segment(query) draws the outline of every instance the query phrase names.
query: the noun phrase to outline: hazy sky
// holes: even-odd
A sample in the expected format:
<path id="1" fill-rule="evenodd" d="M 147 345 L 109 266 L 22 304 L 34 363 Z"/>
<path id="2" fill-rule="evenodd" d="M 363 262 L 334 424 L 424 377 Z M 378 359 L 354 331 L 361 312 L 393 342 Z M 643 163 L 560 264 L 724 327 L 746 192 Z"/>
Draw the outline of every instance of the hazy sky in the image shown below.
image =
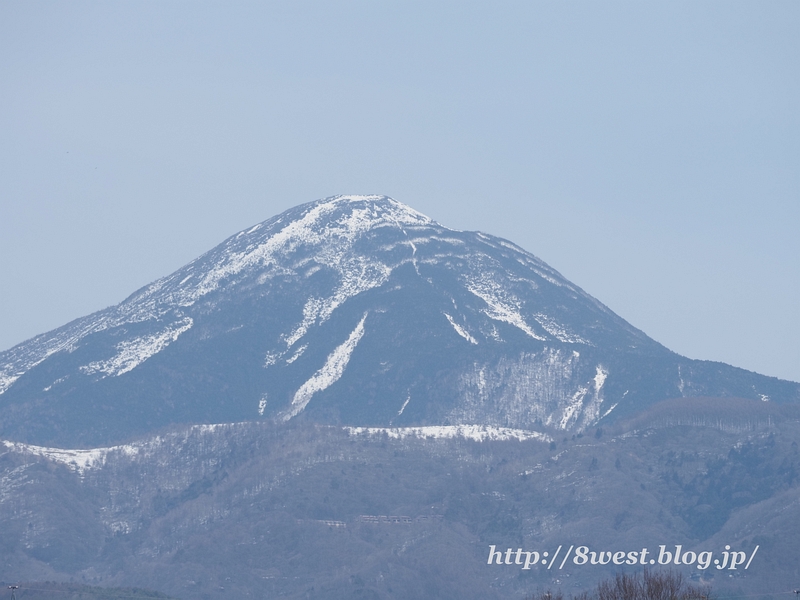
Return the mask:
<path id="1" fill-rule="evenodd" d="M 0 13 L 0 350 L 121 300 L 140 287 L 175 270 L 235 232 L 300 203 L 340 193 L 386 193 L 452 228 L 485 231 L 517 242 L 665 346 L 690 357 L 720 361 L 800 382 L 800 2 L 531 2 L 194 2 L 45 2 L 3 0 Z"/>

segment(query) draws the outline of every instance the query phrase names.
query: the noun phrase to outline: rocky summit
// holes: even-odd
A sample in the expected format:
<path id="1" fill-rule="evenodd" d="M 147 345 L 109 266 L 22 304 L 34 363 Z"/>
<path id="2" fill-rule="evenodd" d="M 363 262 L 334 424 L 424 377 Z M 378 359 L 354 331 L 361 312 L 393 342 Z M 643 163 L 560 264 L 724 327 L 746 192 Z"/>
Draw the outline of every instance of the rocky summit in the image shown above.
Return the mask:
<path id="1" fill-rule="evenodd" d="M 799 386 L 718 363 L 691 360 L 675 354 L 651 339 L 536 257 L 508 241 L 484 233 L 450 230 L 406 205 L 385 196 L 337 196 L 301 205 L 238 233 L 174 273 L 138 290 L 123 302 L 36 337 L 0 354 L 0 437 L 17 442 L 78 447 L 118 443 L 176 424 L 210 424 L 265 420 L 379 428 L 481 426 L 528 432 L 580 431 L 640 412 L 655 402 L 676 397 L 734 397 L 782 403 L 800 400 Z"/>

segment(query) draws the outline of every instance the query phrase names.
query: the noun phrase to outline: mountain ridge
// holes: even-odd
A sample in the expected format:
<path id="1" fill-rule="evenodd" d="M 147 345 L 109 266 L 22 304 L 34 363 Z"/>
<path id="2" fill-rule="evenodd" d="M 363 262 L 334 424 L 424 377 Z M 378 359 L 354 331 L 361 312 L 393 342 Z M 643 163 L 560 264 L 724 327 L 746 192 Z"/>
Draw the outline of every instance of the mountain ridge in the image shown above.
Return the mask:
<path id="1" fill-rule="evenodd" d="M 576 592 L 620 571 L 614 564 L 569 562 L 561 569 L 487 565 L 488 547 L 555 550 L 562 543 L 608 551 L 648 548 L 657 555 L 659 544 L 694 552 L 759 551 L 750 570 L 699 569 L 691 564 L 673 568 L 720 593 L 736 595 L 787 592 L 798 571 L 792 544 L 798 525 L 794 510 L 798 497 L 800 407 L 728 398 L 668 400 L 644 411 L 631 421 L 553 439 L 479 439 L 475 437 L 390 436 L 386 431 L 366 432 L 293 420 L 175 427 L 125 448 L 114 448 L 89 463 L 17 445 L 0 448 L 1 575 L 5 580 L 44 579 L 110 586 L 148 586 L 181 598 L 274 597 L 348 598 L 365 593 L 364 597 L 525 598 L 536 588 L 562 586 Z"/>

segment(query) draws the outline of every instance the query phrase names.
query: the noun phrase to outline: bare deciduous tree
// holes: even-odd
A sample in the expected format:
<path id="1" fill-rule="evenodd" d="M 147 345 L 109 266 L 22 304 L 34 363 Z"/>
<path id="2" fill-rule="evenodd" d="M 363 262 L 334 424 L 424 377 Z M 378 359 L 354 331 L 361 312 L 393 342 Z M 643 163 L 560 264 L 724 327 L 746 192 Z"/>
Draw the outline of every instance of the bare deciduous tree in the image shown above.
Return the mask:
<path id="1" fill-rule="evenodd" d="M 646 570 L 642 573 L 630 574 L 619 573 L 612 579 L 601 581 L 594 590 L 571 597 L 571 600 L 709 600 L 709 590 L 704 588 L 686 584 L 681 574 L 673 571 L 655 572 Z M 558 590 L 554 592 L 549 590 L 542 592 L 538 592 L 528 596 L 526 600 L 563 600 L 563 593 Z"/>

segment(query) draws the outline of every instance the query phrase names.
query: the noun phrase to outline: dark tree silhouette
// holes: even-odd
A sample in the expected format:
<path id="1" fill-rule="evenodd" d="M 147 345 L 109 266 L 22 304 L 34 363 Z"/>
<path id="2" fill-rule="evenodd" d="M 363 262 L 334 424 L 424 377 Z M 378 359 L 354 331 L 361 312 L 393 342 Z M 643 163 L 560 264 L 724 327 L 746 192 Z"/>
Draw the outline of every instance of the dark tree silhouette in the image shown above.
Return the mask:
<path id="1" fill-rule="evenodd" d="M 687 584 L 681 574 L 673 571 L 655 572 L 646 570 L 642 573 L 630 574 L 619 573 L 612 579 L 601 581 L 594 590 L 571 597 L 571 600 L 709 600 L 711 590 Z M 548 590 L 530 595 L 525 600 L 564 600 L 563 593 L 559 590 L 555 591 Z"/>

